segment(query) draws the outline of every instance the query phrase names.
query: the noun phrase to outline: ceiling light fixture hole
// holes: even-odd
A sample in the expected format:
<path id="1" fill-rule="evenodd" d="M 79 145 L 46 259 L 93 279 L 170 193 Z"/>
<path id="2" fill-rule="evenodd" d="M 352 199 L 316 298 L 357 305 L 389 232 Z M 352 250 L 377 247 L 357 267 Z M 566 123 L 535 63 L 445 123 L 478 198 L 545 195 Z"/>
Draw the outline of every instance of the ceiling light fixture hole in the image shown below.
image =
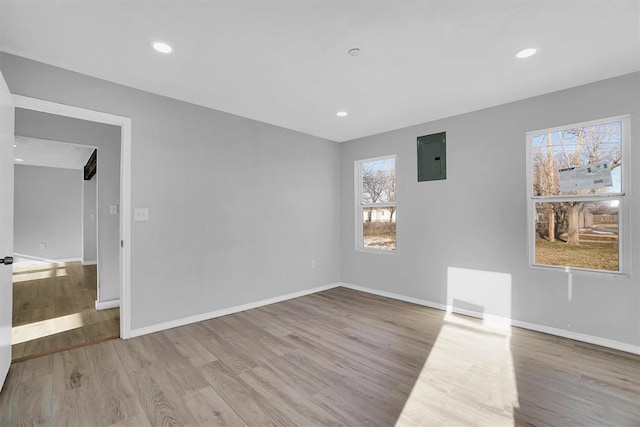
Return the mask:
<path id="1" fill-rule="evenodd" d="M 353 48 L 347 51 L 348 55 L 355 57 L 355 56 L 359 56 L 361 50 L 358 48 Z"/>

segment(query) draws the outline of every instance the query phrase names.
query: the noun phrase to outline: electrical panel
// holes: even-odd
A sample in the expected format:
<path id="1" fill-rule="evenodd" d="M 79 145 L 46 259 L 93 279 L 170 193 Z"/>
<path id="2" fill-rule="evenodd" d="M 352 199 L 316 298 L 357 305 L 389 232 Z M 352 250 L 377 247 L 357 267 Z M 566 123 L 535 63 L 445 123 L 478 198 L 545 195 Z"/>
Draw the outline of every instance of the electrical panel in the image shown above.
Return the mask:
<path id="1" fill-rule="evenodd" d="M 443 132 L 434 134 L 417 137 L 417 144 L 418 182 L 437 180 L 442 180 L 446 179 L 446 132 Z"/>

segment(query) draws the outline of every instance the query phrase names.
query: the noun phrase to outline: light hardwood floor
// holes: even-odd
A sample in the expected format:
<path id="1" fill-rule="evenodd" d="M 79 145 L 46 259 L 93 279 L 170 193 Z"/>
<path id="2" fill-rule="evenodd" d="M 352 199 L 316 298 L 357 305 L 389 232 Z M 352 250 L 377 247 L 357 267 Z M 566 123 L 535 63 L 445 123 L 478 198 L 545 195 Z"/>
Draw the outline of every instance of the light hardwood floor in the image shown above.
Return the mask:
<path id="1" fill-rule="evenodd" d="M 382 425 L 506 426 L 511 425 L 603 425 L 628 426 L 640 424 L 640 357 L 531 331 L 487 324 L 481 321 L 338 287 L 328 291 L 129 340 L 114 340 L 13 364 L 4 389 L 0 394 L 0 425 L 120 426 L 223 425 L 243 426 Z"/>
<path id="2" fill-rule="evenodd" d="M 13 334 L 12 359 L 16 361 L 119 337 L 119 308 L 99 311 L 95 310 L 96 290 L 96 266 L 84 266 L 79 262 L 62 263 L 20 262 L 14 266 L 13 303 Z"/>

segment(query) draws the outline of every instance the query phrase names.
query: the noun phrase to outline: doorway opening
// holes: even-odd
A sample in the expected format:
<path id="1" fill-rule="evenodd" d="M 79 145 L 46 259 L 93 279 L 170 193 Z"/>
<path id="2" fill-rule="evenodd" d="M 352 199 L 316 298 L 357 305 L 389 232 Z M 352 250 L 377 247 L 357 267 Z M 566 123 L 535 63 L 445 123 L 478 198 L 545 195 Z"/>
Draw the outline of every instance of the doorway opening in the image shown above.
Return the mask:
<path id="1" fill-rule="evenodd" d="M 87 234 L 92 214 L 96 221 L 96 247 L 93 258 L 83 235 L 82 250 L 80 258 L 48 257 L 22 257 L 16 246 L 16 264 L 14 270 L 14 283 L 31 283 L 31 288 L 22 292 L 26 296 L 36 294 L 51 295 L 49 306 L 34 308 L 29 315 L 18 300 L 14 308 L 15 317 L 30 317 L 36 321 L 14 333 L 14 344 L 18 346 L 29 341 L 29 336 L 41 334 L 47 343 L 40 346 L 40 354 L 83 345 L 81 334 L 90 337 L 90 343 L 114 337 L 130 338 L 129 306 L 130 186 L 131 120 L 128 118 L 26 97 L 14 95 L 16 111 L 16 135 L 24 134 L 20 116 L 29 117 L 31 137 L 48 137 L 59 140 L 70 140 L 58 136 L 67 132 L 73 123 L 79 123 L 88 128 L 116 129 L 117 137 L 111 141 L 111 148 L 117 145 L 117 153 L 109 152 L 98 147 L 100 154 L 104 152 L 106 158 L 117 159 L 117 167 L 111 178 L 115 176 L 116 184 L 106 191 L 101 180 L 95 186 L 95 199 L 97 206 L 94 213 L 82 212 L 82 233 Z M 81 195 L 84 203 L 86 197 L 92 197 L 83 183 Z M 104 227 L 110 222 L 112 233 L 105 233 Z M 33 125 L 36 115 L 41 119 L 38 125 Z M 20 358 L 19 352 L 14 351 L 14 361 Z M 80 142 L 70 138 L 74 144 Z M 43 312 L 49 312 L 48 319 Z M 91 137 L 86 145 L 91 145 Z"/>
<path id="2" fill-rule="evenodd" d="M 17 135 L 14 140 L 14 245 L 12 343 L 12 361 L 18 361 L 119 337 L 119 309 L 115 307 L 99 307 L 99 247 L 108 250 L 108 245 L 98 243 L 100 238 L 113 241 L 116 252 L 119 236 L 116 219 L 106 218 L 107 209 L 99 209 L 109 201 L 97 193 L 99 188 L 108 185 L 119 189 L 119 162 L 101 162 L 102 174 L 97 173 L 98 147 Z M 42 119 L 19 109 L 16 118 L 19 132 L 32 133 Z M 99 216 L 105 224 L 115 222 L 115 227 L 98 226 Z M 106 185 L 97 184 L 100 175 Z"/>

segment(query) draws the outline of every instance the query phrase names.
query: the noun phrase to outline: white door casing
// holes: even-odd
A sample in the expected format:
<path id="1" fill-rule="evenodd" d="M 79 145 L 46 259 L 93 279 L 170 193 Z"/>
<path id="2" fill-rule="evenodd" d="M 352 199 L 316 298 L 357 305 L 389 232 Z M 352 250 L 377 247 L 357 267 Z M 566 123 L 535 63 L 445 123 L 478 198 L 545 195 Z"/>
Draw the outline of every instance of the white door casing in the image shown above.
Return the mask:
<path id="1" fill-rule="evenodd" d="M 13 95 L 13 103 L 15 108 L 19 108 L 72 118 L 117 126 L 121 127 L 121 142 L 120 199 L 120 236 L 121 244 L 119 257 L 120 271 L 119 278 L 120 284 L 120 337 L 126 339 L 131 337 L 130 279 L 131 275 L 131 207 L 131 118 L 112 114 L 20 95 Z"/>
<path id="2" fill-rule="evenodd" d="M 15 112 L 12 96 L 0 71 L 0 258 L 13 257 L 13 215 L 14 193 L 14 116 Z M 12 314 L 13 293 L 12 288 L 12 265 L 0 264 L 0 390 L 4 384 L 11 362 Z"/>

